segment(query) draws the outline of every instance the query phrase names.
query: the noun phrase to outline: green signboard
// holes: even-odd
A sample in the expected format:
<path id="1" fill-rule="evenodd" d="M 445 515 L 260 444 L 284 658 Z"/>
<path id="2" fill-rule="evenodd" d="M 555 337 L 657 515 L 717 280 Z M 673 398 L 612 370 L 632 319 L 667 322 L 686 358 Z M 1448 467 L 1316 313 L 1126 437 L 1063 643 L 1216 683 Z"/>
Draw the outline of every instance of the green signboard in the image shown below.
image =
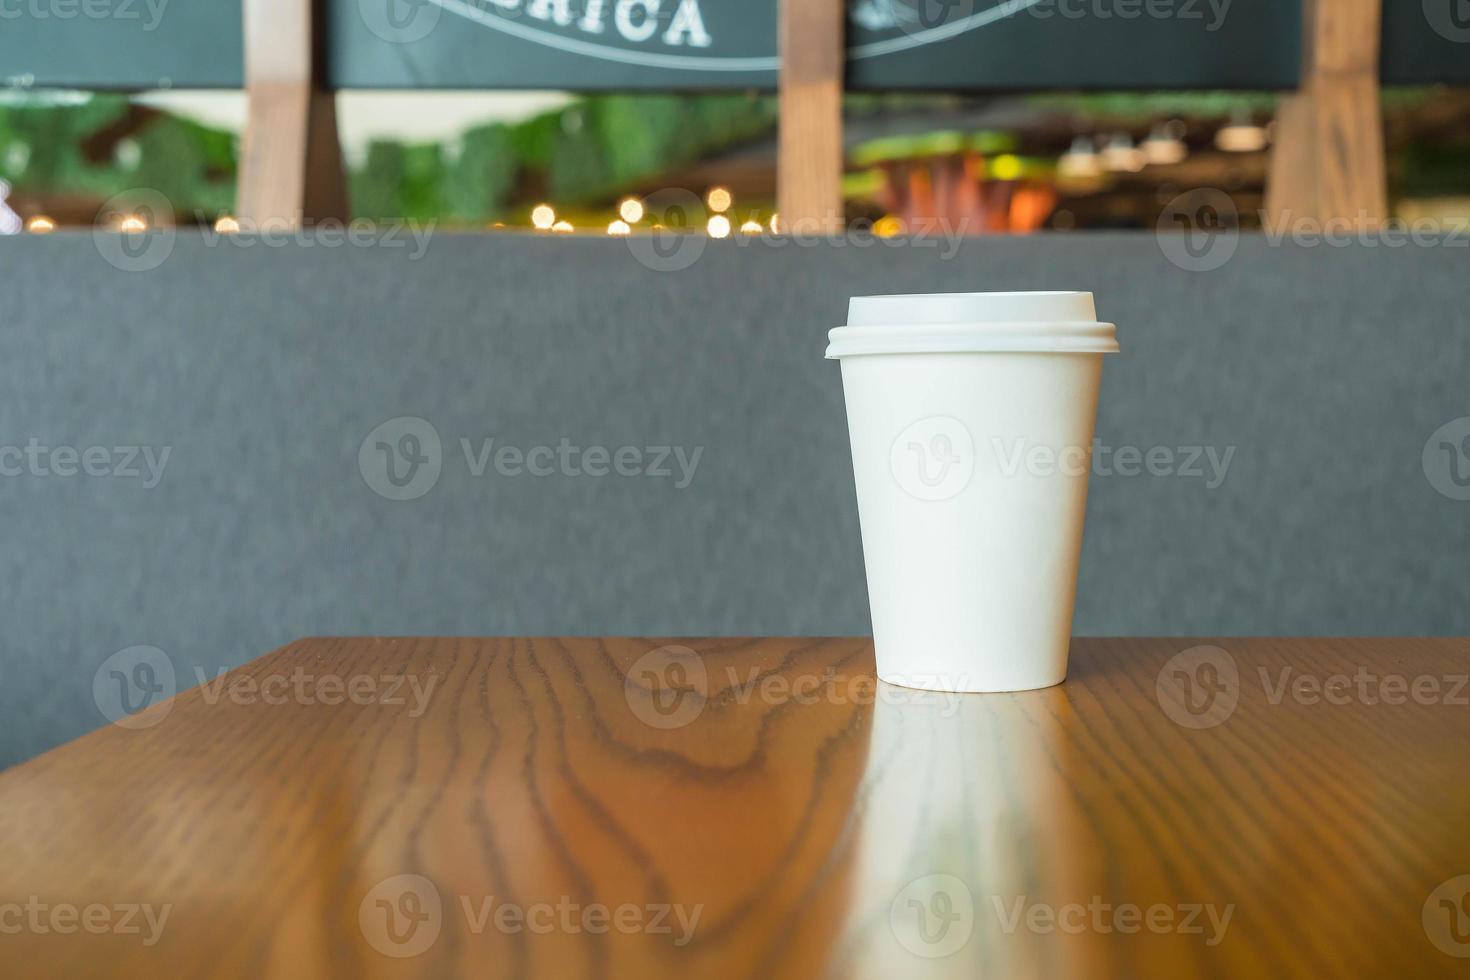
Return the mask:
<path id="1" fill-rule="evenodd" d="M 1299 74 L 1300 13 L 1296 4 L 1277 0 L 851 0 L 847 29 L 848 87 L 858 90 L 1004 90 L 1009 89 L 1291 87 Z M 331 76 L 342 86 L 486 88 L 667 89 L 775 88 L 778 68 L 776 0 L 332 0 Z"/>
<path id="2" fill-rule="evenodd" d="M 1386 85 L 1409 85 L 1439 83 L 1470 84 L 1470 0 L 1384 0 L 1384 18 L 1382 45 L 1382 78 Z"/>
<path id="3" fill-rule="evenodd" d="M 1051 89 L 1233 88 L 1288 89 L 1298 84 L 1301 0 L 849 0 L 847 85 L 854 90 L 1001 91 Z M 543 88 L 579 90 L 659 90 L 774 89 L 777 77 L 777 0 L 325 0 L 327 73 L 332 85 L 344 88 Z M 9 85 L 106 89 L 231 88 L 243 85 L 240 0 L 0 0 L 0 82 Z M 1470 0 L 1385 0 L 1383 77 L 1390 84 L 1470 81 Z"/>

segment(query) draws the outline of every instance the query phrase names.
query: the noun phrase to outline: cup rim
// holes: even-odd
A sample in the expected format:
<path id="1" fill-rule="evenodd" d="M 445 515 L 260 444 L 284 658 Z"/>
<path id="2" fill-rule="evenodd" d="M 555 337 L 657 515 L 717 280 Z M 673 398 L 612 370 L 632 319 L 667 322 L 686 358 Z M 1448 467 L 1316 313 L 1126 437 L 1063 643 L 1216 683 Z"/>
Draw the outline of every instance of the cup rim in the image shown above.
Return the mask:
<path id="1" fill-rule="evenodd" d="M 1003 322 L 929 324 L 891 324 L 836 327 L 828 332 L 829 345 L 824 356 L 829 359 L 868 355 L 982 353 L 1077 353 L 1104 354 L 1120 352 L 1115 324 L 1095 321 L 1011 321 Z"/>

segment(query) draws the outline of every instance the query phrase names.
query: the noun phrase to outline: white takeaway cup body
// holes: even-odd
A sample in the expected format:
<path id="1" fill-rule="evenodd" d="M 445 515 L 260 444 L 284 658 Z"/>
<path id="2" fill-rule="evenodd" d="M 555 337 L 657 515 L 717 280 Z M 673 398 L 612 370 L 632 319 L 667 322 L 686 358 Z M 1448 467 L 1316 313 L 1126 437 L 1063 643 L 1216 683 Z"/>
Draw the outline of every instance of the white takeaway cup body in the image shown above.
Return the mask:
<path id="1" fill-rule="evenodd" d="M 851 301 L 848 326 L 831 331 L 827 356 L 841 362 L 879 678 L 903 686 L 947 691 L 992 692 L 1026 690 L 1054 685 L 1065 679 L 1103 357 L 1118 350 L 1113 324 L 1097 323 L 1091 293 L 987 293 L 857 297 Z"/>

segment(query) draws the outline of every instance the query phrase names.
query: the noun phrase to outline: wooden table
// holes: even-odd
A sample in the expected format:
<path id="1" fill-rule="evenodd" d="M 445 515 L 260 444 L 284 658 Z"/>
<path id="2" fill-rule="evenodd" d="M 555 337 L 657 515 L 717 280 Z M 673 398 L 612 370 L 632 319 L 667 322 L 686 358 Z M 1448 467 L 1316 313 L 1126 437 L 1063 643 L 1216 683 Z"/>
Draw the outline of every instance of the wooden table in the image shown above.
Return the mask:
<path id="1" fill-rule="evenodd" d="M 1067 685 L 1023 694 L 942 696 L 873 684 L 870 640 L 316 639 L 293 644 L 227 675 L 224 684 L 190 691 L 0 775 L 0 975 L 35 977 L 1014 977 L 1465 976 L 1470 961 L 1470 643 L 1459 640 L 1077 640 Z"/>

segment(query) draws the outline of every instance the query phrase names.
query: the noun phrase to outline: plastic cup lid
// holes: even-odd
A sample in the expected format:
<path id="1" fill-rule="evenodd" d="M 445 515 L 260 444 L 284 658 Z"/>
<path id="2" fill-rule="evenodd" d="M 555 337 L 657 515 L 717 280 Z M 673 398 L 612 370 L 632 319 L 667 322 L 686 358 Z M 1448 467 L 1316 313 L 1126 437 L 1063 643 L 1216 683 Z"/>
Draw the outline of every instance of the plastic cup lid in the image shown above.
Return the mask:
<path id="1" fill-rule="evenodd" d="M 945 293 L 852 297 L 847 325 L 830 330 L 827 359 L 874 354 L 997 352 L 1045 352 L 1118 353 L 1115 325 L 1097 321 L 1091 292 L 1034 292 Z"/>

